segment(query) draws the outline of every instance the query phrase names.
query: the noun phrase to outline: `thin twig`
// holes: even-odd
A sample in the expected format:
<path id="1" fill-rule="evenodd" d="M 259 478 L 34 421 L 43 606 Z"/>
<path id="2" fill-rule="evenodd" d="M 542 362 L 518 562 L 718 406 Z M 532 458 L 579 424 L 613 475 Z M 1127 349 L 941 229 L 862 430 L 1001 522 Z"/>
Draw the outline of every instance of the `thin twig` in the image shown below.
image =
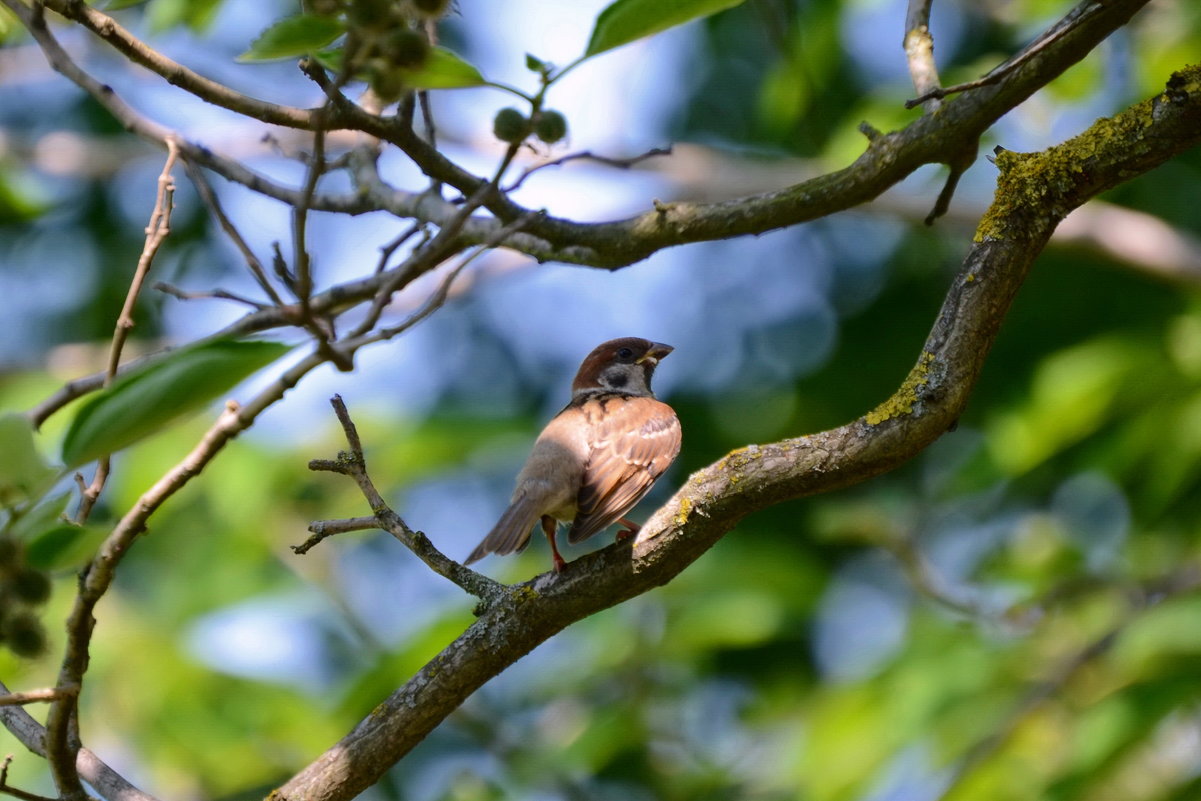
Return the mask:
<path id="1" fill-rule="evenodd" d="M 337 460 L 315 460 L 310 463 L 310 469 L 337 472 L 355 480 L 374 514 L 373 518 L 360 518 L 356 520 L 372 520 L 371 528 L 378 527 L 390 533 L 436 573 L 446 578 L 470 594 L 479 598 L 486 604 L 497 601 L 504 596 L 505 589 L 503 585 L 452 560 L 435 547 L 424 533 L 412 530 L 398 514 L 392 510 L 375 487 L 368 473 L 360 439 L 355 425 L 340 395 L 334 395 L 330 401 L 341 425 L 350 450 L 340 452 Z M 298 553 L 304 553 L 320 540 L 311 538 L 303 544 L 293 548 Z M 337 528 L 348 521 L 327 521 L 331 528 Z M 342 530 L 360 530 L 355 528 L 346 528 Z"/>
<path id="2" fill-rule="evenodd" d="M 55 701 L 70 694 L 78 694 L 79 690 L 78 684 L 70 687 L 58 687 L 19 692 L 11 692 L 0 695 L 0 706 L 12 706 Z"/>
<path id="3" fill-rule="evenodd" d="M 200 167 L 190 158 L 185 158 L 185 167 L 200 197 L 222 229 L 241 253 L 252 276 L 274 305 L 282 307 L 283 301 L 268 279 L 260 261 L 232 222 L 225 213 L 218 197 Z"/>
<path id="4" fill-rule="evenodd" d="M 318 350 L 340 370 L 347 372 L 353 370 L 353 360 L 330 344 L 335 335 L 332 319 L 318 319 L 313 312 L 311 300 L 313 287 L 312 262 L 307 246 L 307 222 L 318 182 L 327 169 L 325 154 L 325 129 L 320 125 L 316 125 L 313 135 L 313 150 L 309 158 L 308 172 L 299 200 L 293 207 L 292 221 L 294 266 L 290 288 L 298 301 L 301 323 L 317 342 Z M 281 251 L 276 242 L 275 257 L 277 273 L 288 275 Z M 328 100 L 325 109 L 329 109 L 333 102 Z"/>
<path id="5" fill-rule="evenodd" d="M 936 64 L 933 55 L 933 38 L 929 28 L 929 23 L 932 0 L 909 0 L 906 18 L 903 45 L 909 71 L 916 94 L 922 96 L 939 89 L 940 83 Z M 939 97 L 930 97 L 924 104 L 925 113 L 933 113 L 941 103 Z"/>
<path id="6" fill-rule="evenodd" d="M 436 147 L 436 129 L 434 120 L 428 91 L 423 90 L 416 92 L 422 113 L 423 120 L 425 125 L 425 134 L 427 143 L 432 147 Z"/>
<path id="7" fill-rule="evenodd" d="M 911 536 L 904 534 L 898 537 L 885 542 L 882 546 L 896 558 L 911 586 L 919 595 L 952 611 L 974 620 L 993 621 L 998 617 L 990 613 L 976 603 L 952 593 L 939 573 L 926 557 Z"/>
<path id="8" fill-rule="evenodd" d="M 208 102 L 268 123 L 294 128 L 306 129 L 311 127 L 316 111 L 280 105 L 264 101 L 236 92 L 225 85 L 209 79 L 166 57 L 137 38 L 110 16 L 88 4 L 74 0 L 45 0 L 44 5 L 57 13 L 82 25 L 132 61 L 152 71 L 171 83 Z"/>
<path id="9" fill-rule="evenodd" d="M 488 241 L 476 247 L 451 270 L 436 290 L 419 310 L 397 325 L 380 329 L 372 333 L 367 333 L 347 340 L 345 344 L 357 347 L 392 338 L 419 323 L 443 305 L 449 296 L 451 286 L 462 271 L 477 258 L 495 247 L 512 234 L 517 232 L 539 218 L 543 212 L 531 212 L 496 231 Z"/>
<path id="10" fill-rule="evenodd" d="M 181 300 L 216 299 L 230 301 L 245 305 L 257 310 L 270 309 L 270 305 L 239 295 L 230 291 L 219 288 L 208 291 L 187 291 L 166 282 L 155 282 L 152 288 L 158 291 L 172 296 Z"/>
<path id="11" fill-rule="evenodd" d="M 424 224 L 419 221 L 412 224 L 392 240 L 380 248 L 381 254 L 374 272 L 378 275 L 383 272 L 387 267 L 388 262 L 396 250 L 413 236 L 424 228 Z"/>
<path id="12" fill-rule="evenodd" d="M 77 768 L 82 778 L 104 798 L 110 801 L 157 801 L 154 797 L 138 789 L 86 748 L 81 748 L 77 756 Z M 14 738 L 36 755 L 45 757 L 45 728 L 28 713 L 24 706 L 0 706 L 0 721 Z M 9 693 L 8 688 L 0 681 L 0 693 Z"/>
<path id="13" fill-rule="evenodd" d="M 628 169 L 637 164 L 652 157 L 671 155 L 672 151 L 671 146 L 653 148 L 637 156 L 622 158 L 617 158 L 600 155 L 587 150 L 565 155 L 559 158 L 534 165 L 525 169 L 519 177 L 509 186 L 503 190 L 507 193 L 512 192 L 519 188 L 529 176 L 543 169 L 554 166 L 560 166 L 568 162 L 578 160 L 591 160 L 609 166 L 622 169 Z"/>
<path id="14" fill-rule="evenodd" d="M 300 200 L 293 208 L 293 272 L 295 276 L 295 292 L 303 312 L 307 318 L 311 312 L 309 302 L 313 286 L 311 271 L 311 262 L 306 243 L 307 220 L 318 182 L 326 168 L 325 155 L 325 131 L 320 125 L 313 133 L 313 149 L 310 157 L 306 179 L 302 189 Z"/>
<path id="15" fill-rule="evenodd" d="M 301 555 L 305 554 L 323 540 L 331 536 L 352 531 L 379 529 L 379 520 L 373 516 L 342 519 L 317 521 L 310 524 L 308 530 L 313 533 L 303 544 L 291 547 L 294 553 Z M 313 460 L 308 464 L 311 470 L 323 470 L 335 472 L 341 472 L 336 466 L 337 462 L 330 462 L 323 460 Z"/>
<path id="16" fill-rule="evenodd" d="M 297 294 L 297 289 L 295 276 L 290 269 L 284 256 L 279 241 L 272 241 L 272 268 L 276 275 L 286 288 L 295 295 Z"/>
<path id="17" fill-rule="evenodd" d="M 362 337 L 374 328 L 394 293 L 414 278 L 415 266 L 434 261 L 439 253 L 445 250 L 458 235 L 462 227 L 474 211 L 486 203 L 488 199 L 497 189 L 499 183 L 518 150 L 519 144 L 515 143 L 509 146 L 492 179 L 479 187 L 468 200 L 428 243 L 416 249 L 396 271 L 393 278 L 385 283 L 376 294 L 367 314 L 348 336 L 352 340 Z M 523 228 L 533 218 L 523 217 Z M 512 232 L 505 232 L 505 238 Z"/>
<path id="18" fill-rule="evenodd" d="M 340 314 L 367 300 L 371 300 L 387 285 L 398 280 L 402 283 L 413 279 L 433 268 L 435 264 L 428 250 L 424 250 L 424 257 L 412 256 L 400 265 L 381 273 L 353 280 L 330 288 L 312 297 L 311 305 L 315 314 L 329 316 Z M 246 336 L 279 327 L 300 324 L 299 309 L 293 304 L 251 312 L 207 337 L 203 341 Z M 33 425 L 40 426 L 50 417 L 73 401 L 103 387 L 104 371 L 68 381 L 50 396 L 30 409 L 26 415 Z M 121 366 L 118 375 L 142 365 L 149 359 L 159 358 L 171 348 L 131 360 Z M 453 243 L 444 243 L 443 250 L 450 253 Z"/>
<path id="19" fill-rule="evenodd" d="M 77 595 L 66 624 L 67 640 L 57 682 L 59 686 L 81 685 L 89 662 L 89 650 L 95 622 L 93 611 L 114 580 L 117 567 L 139 534 L 145 530 L 147 521 L 161 505 L 203 471 L 229 441 L 254 423 L 260 413 L 279 400 L 308 373 L 327 361 L 327 357 L 315 352 L 288 369 L 244 406 L 231 402 L 183 460 L 168 471 L 135 502 L 116 525 L 82 574 Z M 74 762 L 81 745 L 71 734 L 77 706 L 75 696 L 67 696 L 51 704 L 46 721 L 45 751 L 61 795 L 72 799 L 85 797 Z"/>
<path id="20" fill-rule="evenodd" d="M 978 149 L 978 140 L 970 145 L 952 154 L 946 162 L 949 168 L 949 173 L 931 211 L 924 219 L 924 224 L 930 226 L 948 211 L 955 191 L 962 176 L 975 161 Z"/>
<path id="21" fill-rule="evenodd" d="M 946 87 L 933 88 L 918 96 L 905 102 L 905 108 L 912 108 L 932 99 L 941 99 L 949 95 L 966 91 L 997 83 L 1029 61 L 1095 13 L 1103 10 L 1105 4 L 1098 2 L 1078 6 L 1051 28 L 1044 32 L 1016 55 L 990 71 L 979 79 Z"/>
<path id="22" fill-rule="evenodd" d="M 903 45 L 909 70 L 915 91 L 923 99 L 923 107 L 926 114 L 934 113 L 941 104 L 940 81 L 933 53 L 934 42 L 929 27 L 929 22 L 932 0 L 909 0 L 906 19 L 906 29 Z M 974 142 L 968 147 L 960 148 L 944 161 L 949 166 L 949 173 L 931 211 L 923 220 L 928 227 L 948 211 L 953 196 L 962 175 L 975 161 L 978 144 Z M 906 108 L 911 108 L 916 104 L 906 103 Z"/>
<path id="23" fill-rule="evenodd" d="M 8 770 L 14 756 L 10 754 L 4 760 L 0 769 L 0 792 L 25 801 L 56 801 L 53 799 L 39 795 L 13 787 L 8 784 Z"/>
<path id="24" fill-rule="evenodd" d="M 161 245 L 170 232 L 170 223 L 175 186 L 172 171 L 179 154 L 177 143 L 173 136 L 166 139 L 168 153 L 164 166 L 159 176 L 155 202 L 145 233 L 146 237 L 123 306 L 116 323 L 111 343 L 103 387 L 109 387 L 115 378 L 120 365 L 121 355 L 130 332 L 134 326 L 133 311 L 146 277 Z M 75 518 L 77 525 L 86 522 L 106 483 L 110 470 L 110 458 L 106 455 L 99 459 L 92 481 L 82 492 Z"/>

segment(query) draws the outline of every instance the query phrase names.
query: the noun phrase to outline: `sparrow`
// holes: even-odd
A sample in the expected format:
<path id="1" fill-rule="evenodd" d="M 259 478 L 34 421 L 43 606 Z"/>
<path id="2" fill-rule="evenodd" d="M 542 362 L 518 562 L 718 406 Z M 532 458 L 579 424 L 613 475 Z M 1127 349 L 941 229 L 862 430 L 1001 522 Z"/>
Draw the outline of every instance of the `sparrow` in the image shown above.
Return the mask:
<path id="1" fill-rule="evenodd" d="M 639 526 L 624 518 L 673 462 L 681 447 L 681 428 L 673 408 L 653 397 L 650 380 L 659 361 L 673 350 L 671 346 L 629 336 L 600 344 L 584 359 L 573 381 L 571 401 L 544 427 L 519 475 L 508 509 L 464 562 L 469 565 L 490 553 L 502 555 L 522 551 L 529 543 L 532 527 L 539 522 L 550 544 L 555 573 L 561 572 L 566 564 L 556 546 L 557 523 L 570 523 L 568 542 L 575 544 L 620 521 L 626 528 L 617 534 L 619 541 L 638 532 Z"/>

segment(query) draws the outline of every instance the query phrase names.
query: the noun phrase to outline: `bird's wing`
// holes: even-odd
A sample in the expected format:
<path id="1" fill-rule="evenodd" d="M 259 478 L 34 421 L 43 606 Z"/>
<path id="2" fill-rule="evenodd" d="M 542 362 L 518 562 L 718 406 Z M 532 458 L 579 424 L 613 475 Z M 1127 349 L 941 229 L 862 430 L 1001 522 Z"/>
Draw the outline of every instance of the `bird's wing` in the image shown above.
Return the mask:
<path id="1" fill-rule="evenodd" d="M 578 512 L 568 536 L 569 543 L 579 542 L 606 528 L 627 512 L 648 492 L 655 481 L 677 457 L 681 443 L 681 428 L 674 412 L 668 405 L 649 397 L 608 395 L 587 400 L 581 407 L 589 421 L 589 455 L 577 500 Z"/>

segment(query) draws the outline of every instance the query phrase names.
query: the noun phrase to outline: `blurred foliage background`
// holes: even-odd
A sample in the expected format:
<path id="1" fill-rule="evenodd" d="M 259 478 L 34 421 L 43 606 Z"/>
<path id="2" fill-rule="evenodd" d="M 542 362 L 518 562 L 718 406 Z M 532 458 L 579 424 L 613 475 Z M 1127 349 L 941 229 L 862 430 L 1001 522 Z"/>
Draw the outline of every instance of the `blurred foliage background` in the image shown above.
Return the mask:
<path id="1" fill-rule="evenodd" d="M 1201 793 L 1201 595 L 1196 592 L 1201 503 L 1201 221 L 1196 212 L 1201 156 L 1195 150 L 1081 210 L 1041 258 L 1016 304 L 960 425 L 913 463 L 861 487 L 757 513 L 669 586 L 572 626 L 478 693 L 369 794 L 378 799 L 799 799 L 829 801 L 1196 799 Z M 730 448 L 835 426 L 864 413 L 892 391 L 911 366 L 993 185 L 995 170 L 983 159 L 967 173 L 947 218 L 922 226 L 944 175 L 928 167 L 869 207 L 759 238 L 676 248 L 614 275 L 492 254 L 440 313 L 407 337 L 364 354 L 354 375 L 316 374 L 155 517 L 103 603 L 83 705 L 84 741 L 134 782 L 165 798 L 258 797 L 337 739 L 468 624 L 472 604 L 382 533 L 345 534 L 297 558 L 309 520 L 365 513 L 352 483 L 305 470 L 342 444 L 324 398 L 341 391 L 360 425 L 372 474 L 404 516 L 460 558 L 501 511 L 533 435 L 562 402 L 579 357 L 608 336 L 639 334 L 675 344 L 656 386 L 681 415 L 686 441 L 678 464 L 639 512 Z M 910 121 L 900 0 L 758 0 L 597 59 L 550 93 L 571 124 L 571 146 L 623 157 L 672 141 L 677 153 L 626 174 L 586 165 L 539 173 L 518 199 L 576 219 L 603 219 L 645 208 L 651 198 L 732 197 L 843 165 L 862 149 L 861 119 L 885 131 Z M 0 16 L 0 289 L 9 300 L 0 354 L 0 408 L 25 410 L 70 378 L 97 369 L 140 248 L 162 154 L 127 137 L 93 102 L 55 76 L 17 26 Z M 1086 60 L 997 124 L 980 148 L 1041 149 L 1160 89 L 1170 73 L 1201 53 L 1201 6 L 1186 0 L 1156 0 Z M 293 64 L 238 65 L 233 58 L 290 3 L 152 0 L 118 12 L 122 22 L 167 54 L 252 94 L 308 105 L 319 100 Z M 524 52 L 562 63 L 579 51 L 601 3 L 461 1 L 440 29 L 443 42 L 498 79 L 529 84 Z M 170 93 L 75 30 L 63 41 L 143 110 L 278 177 L 302 174 L 256 126 Z M 936 2 L 932 26 L 944 83 L 978 77 L 1068 9 L 1062 1 L 954 2 Z M 195 290 L 251 284 L 181 175 L 174 226 L 154 277 Z M 209 414 L 168 430 L 121 455 L 93 523 L 110 522 L 195 442 Z M 313 238 L 320 279 L 327 283 L 364 266 L 404 222 L 377 215 L 349 221 L 318 214 Z M 477 89 L 433 94 L 443 148 L 481 166 L 499 152 L 489 122 L 505 96 Z M 140 305 L 135 345 L 143 352 L 217 329 L 238 310 L 149 292 Z M 73 577 L 62 568 L 44 615 L 52 643 L 39 660 L 0 653 L 0 676 L 14 689 L 52 684 Z M 287 235 L 287 209 L 221 185 L 222 201 L 260 252 Z M 48 793 L 42 762 L 1 733 L 14 785 Z M 519 558 L 482 564 L 490 575 L 518 581 L 548 567 L 538 542 Z M 49 421 L 41 440 L 53 454 L 71 410 Z"/>

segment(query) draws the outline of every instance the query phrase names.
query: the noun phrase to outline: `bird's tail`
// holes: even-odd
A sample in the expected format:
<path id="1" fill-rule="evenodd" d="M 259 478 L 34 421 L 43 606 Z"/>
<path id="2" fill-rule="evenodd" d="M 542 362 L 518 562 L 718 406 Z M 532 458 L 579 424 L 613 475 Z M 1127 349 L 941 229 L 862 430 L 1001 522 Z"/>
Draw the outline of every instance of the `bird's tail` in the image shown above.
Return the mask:
<path id="1" fill-rule="evenodd" d="M 470 564 L 490 553 L 504 555 L 523 550 L 529 541 L 532 527 L 540 517 L 536 504 L 530 497 L 524 495 L 515 499 L 493 528 L 467 558 L 463 564 Z"/>

